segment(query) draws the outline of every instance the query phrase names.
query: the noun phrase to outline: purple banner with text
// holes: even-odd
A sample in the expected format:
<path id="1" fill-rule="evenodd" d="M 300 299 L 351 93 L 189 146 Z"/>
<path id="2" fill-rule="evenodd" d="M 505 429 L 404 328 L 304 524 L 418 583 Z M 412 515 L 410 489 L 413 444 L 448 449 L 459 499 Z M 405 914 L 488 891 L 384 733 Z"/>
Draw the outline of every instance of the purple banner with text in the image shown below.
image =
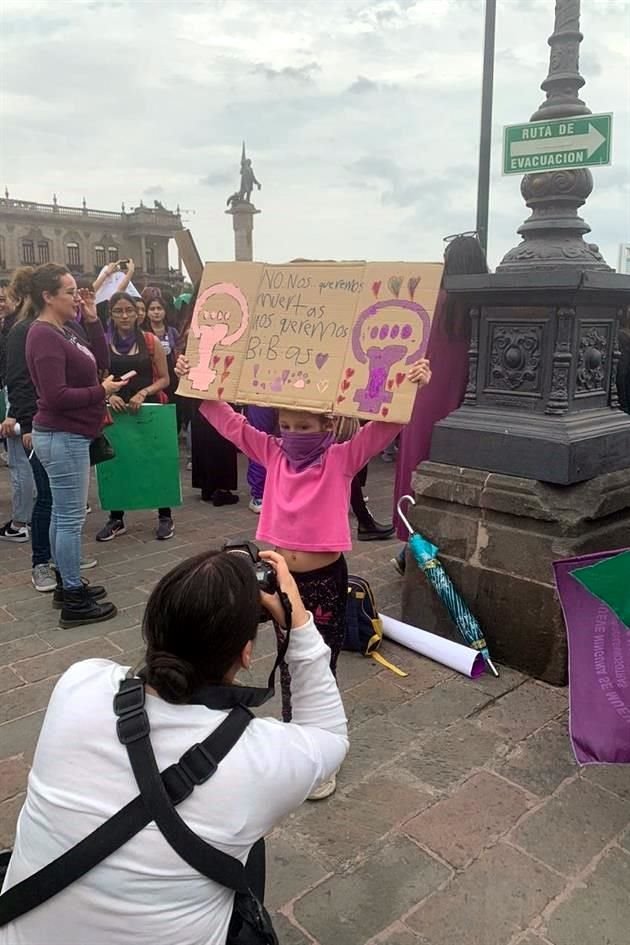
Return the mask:
<path id="1" fill-rule="evenodd" d="M 622 553 L 620 550 L 561 560 L 553 564 L 567 631 L 569 648 L 570 728 L 574 752 L 578 763 L 630 763 L 630 632 L 607 605 L 588 591 L 571 573 L 578 569 L 595 564 Z"/>

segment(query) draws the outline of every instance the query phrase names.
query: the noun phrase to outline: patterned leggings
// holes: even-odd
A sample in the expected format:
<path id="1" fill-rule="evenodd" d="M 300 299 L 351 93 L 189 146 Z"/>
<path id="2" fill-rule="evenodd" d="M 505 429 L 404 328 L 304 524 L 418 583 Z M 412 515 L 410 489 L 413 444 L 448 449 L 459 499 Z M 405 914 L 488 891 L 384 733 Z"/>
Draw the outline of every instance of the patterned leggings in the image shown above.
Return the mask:
<path id="1" fill-rule="evenodd" d="M 345 558 L 342 554 L 338 560 L 322 568 L 307 572 L 292 572 L 306 609 L 312 612 L 316 626 L 331 651 L 330 667 L 335 677 L 338 657 L 342 647 L 345 630 L 345 617 L 348 592 L 348 570 Z M 282 700 L 282 720 L 290 723 L 292 715 L 290 683 L 290 674 L 287 664 L 283 661 L 280 665 L 280 673 Z M 284 633 L 274 621 L 275 632 L 279 641 L 283 639 Z"/>

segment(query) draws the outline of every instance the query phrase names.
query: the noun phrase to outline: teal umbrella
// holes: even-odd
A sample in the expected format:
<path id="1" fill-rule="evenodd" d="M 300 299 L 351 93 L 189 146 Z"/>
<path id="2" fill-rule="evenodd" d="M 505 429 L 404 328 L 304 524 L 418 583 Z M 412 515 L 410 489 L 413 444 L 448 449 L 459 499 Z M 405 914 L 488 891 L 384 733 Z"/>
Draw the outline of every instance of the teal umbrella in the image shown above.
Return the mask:
<path id="1" fill-rule="evenodd" d="M 457 628 L 468 645 L 481 653 L 487 665 L 495 676 L 499 675 L 491 659 L 480 625 L 455 587 L 438 559 L 438 548 L 414 530 L 401 509 L 401 504 L 406 501 L 415 506 L 415 501 L 412 496 L 406 495 L 400 498 L 397 508 L 399 516 L 409 533 L 408 543 L 412 556 L 446 607 Z"/>

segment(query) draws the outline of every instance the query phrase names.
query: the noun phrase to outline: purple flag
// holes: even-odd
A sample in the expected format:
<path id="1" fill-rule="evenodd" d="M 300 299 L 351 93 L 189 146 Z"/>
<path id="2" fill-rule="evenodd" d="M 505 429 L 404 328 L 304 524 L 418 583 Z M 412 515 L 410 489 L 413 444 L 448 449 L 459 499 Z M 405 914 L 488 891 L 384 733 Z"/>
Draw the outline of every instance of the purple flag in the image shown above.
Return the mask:
<path id="1" fill-rule="evenodd" d="M 630 634 L 610 608 L 586 590 L 570 573 L 578 568 L 591 565 L 617 554 L 619 550 L 566 559 L 554 563 L 555 576 L 566 625 L 569 650 L 570 734 L 576 758 L 579 764 L 598 763 L 630 763 Z"/>

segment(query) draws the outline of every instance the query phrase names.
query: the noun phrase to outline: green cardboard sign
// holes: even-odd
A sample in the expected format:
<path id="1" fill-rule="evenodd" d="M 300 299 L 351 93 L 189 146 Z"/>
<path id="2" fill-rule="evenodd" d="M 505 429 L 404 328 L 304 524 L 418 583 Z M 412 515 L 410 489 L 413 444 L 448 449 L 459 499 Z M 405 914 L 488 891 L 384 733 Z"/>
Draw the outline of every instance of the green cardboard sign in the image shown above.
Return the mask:
<path id="1" fill-rule="evenodd" d="M 154 509 L 182 505 L 179 453 L 175 405 L 146 404 L 142 406 L 137 414 L 125 413 L 112 413 L 113 424 L 105 429 L 105 434 L 114 448 L 116 455 L 114 459 L 98 465 L 96 470 L 99 498 L 102 508 L 107 511 L 120 509 L 126 511 Z"/>

